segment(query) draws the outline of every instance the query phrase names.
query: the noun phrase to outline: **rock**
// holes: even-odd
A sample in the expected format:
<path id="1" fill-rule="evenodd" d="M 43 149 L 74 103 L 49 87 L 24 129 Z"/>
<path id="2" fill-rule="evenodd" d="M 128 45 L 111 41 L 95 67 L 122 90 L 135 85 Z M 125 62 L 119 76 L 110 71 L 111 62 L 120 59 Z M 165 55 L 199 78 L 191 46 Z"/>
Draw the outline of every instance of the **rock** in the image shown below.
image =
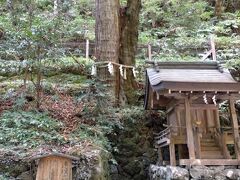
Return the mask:
<path id="1" fill-rule="evenodd" d="M 240 180 L 240 169 L 225 169 L 223 173 L 224 173 L 224 174 L 228 179 L 235 180 Z"/>
<path id="2" fill-rule="evenodd" d="M 0 159 L 0 172 L 4 173 L 8 173 L 10 176 L 15 177 L 19 176 L 22 172 L 24 172 L 28 170 L 28 164 L 26 162 L 20 161 L 15 161 L 10 159 L 10 160 L 1 161 Z"/>
<path id="3" fill-rule="evenodd" d="M 149 179 L 152 180 L 159 180 L 166 179 L 167 171 L 167 167 L 152 165 L 150 165 L 149 170 Z"/>
<path id="4" fill-rule="evenodd" d="M 222 173 L 223 174 L 219 174 L 215 175 L 215 180 L 227 180 L 226 176 Z"/>
<path id="5" fill-rule="evenodd" d="M 209 168 L 205 166 L 194 166 L 194 167 L 190 169 L 190 174 L 192 178 L 197 179 L 214 179 L 215 175 L 215 170 Z"/>
<path id="6" fill-rule="evenodd" d="M 188 170 L 187 170 L 183 168 L 170 166 L 167 166 L 167 174 L 166 179 L 182 180 L 188 180 L 189 178 L 189 174 Z"/>
<path id="7" fill-rule="evenodd" d="M 208 168 L 215 171 L 214 174 L 214 178 L 217 180 L 226 180 L 227 179 L 223 172 L 225 168 L 224 166 L 211 166 Z"/>
<path id="8" fill-rule="evenodd" d="M 6 176 L 2 174 L 0 174 L 0 180 L 16 180 L 16 178 L 8 176 Z"/>
<path id="9" fill-rule="evenodd" d="M 134 159 L 130 161 L 127 165 L 123 167 L 124 172 L 125 172 L 130 175 L 132 176 L 136 174 L 140 174 L 139 173 L 141 170 L 142 165 L 141 164 L 137 159 Z"/>
<path id="10" fill-rule="evenodd" d="M 145 177 L 144 173 L 142 173 L 135 175 L 133 178 L 133 180 L 146 180 L 146 175 Z"/>
<path id="11" fill-rule="evenodd" d="M 22 180 L 30 180 L 34 179 L 31 174 L 30 171 L 25 171 L 27 172 L 24 172 L 15 179 Z"/>
<path id="12" fill-rule="evenodd" d="M 125 180 L 129 178 L 127 177 L 119 174 L 115 174 L 110 176 L 112 177 L 109 179 L 114 180 Z"/>
<path id="13" fill-rule="evenodd" d="M 226 168 L 223 166 L 208 166 L 209 169 L 217 171 L 222 171 Z"/>
<path id="14" fill-rule="evenodd" d="M 112 164 L 111 166 L 110 164 L 110 174 L 118 174 L 118 169 L 117 165 Z"/>

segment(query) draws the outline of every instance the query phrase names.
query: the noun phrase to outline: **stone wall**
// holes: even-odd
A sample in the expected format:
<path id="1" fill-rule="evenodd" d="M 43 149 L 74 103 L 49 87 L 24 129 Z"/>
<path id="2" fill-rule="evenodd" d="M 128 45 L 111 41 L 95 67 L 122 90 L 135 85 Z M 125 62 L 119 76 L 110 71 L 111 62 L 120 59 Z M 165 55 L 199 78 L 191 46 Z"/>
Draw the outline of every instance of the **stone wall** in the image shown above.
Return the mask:
<path id="1" fill-rule="evenodd" d="M 106 152 L 98 148 L 94 148 L 88 149 L 83 152 L 83 148 L 80 149 L 76 147 L 72 147 L 71 152 L 73 155 L 79 157 L 81 161 L 73 161 L 73 180 L 105 180 L 109 179 L 109 170 L 108 165 L 109 157 L 109 153 Z M 0 180 L 30 180 L 35 179 L 37 168 L 37 161 L 33 162 L 30 169 L 30 163 L 27 159 L 29 158 L 21 158 L 17 154 L 10 150 L 9 151 L 0 149 Z"/>
<path id="2" fill-rule="evenodd" d="M 151 165 L 149 168 L 149 174 L 150 180 L 160 180 L 164 179 L 169 180 L 175 179 L 173 180 L 189 180 L 189 179 L 193 180 L 197 180 L 201 179 L 205 180 L 209 179 L 214 180 L 236 180 L 240 179 L 240 170 L 239 168 L 238 170 L 236 166 L 207 166 L 209 167 L 203 166 L 195 166 L 188 169 L 183 168 L 179 167 L 167 166 L 166 167 L 162 166 Z"/>

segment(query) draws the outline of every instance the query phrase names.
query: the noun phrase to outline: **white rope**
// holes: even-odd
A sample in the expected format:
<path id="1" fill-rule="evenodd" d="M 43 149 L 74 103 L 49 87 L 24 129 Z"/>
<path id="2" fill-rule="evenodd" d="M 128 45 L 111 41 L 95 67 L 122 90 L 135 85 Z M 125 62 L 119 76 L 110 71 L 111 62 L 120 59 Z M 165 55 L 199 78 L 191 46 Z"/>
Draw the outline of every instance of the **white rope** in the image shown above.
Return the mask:
<path id="1" fill-rule="evenodd" d="M 136 78 L 136 75 L 137 73 L 135 68 L 132 69 L 132 70 L 134 78 Z"/>
<path id="2" fill-rule="evenodd" d="M 124 78 L 126 81 L 127 77 L 127 70 L 128 69 L 124 68 Z"/>
<path id="3" fill-rule="evenodd" d="M 92 75 L 96 76 L 97 74 L 97 67 L 101 68 L 103 67 L 107 67 L 108 69 L 108 71 L 113 77 L 114 73 L 114 66 L 119 66 L 120 76 L 121 74 L 122 78 L 126 80 L 127 78 L 127 68 L 130 69 L 132 69 L 132 72 L 135 79 L 137 76 L 137 72 L 135 67 L 134 66 L 130 66 L 117 63 L 109 61 L 104 61 L 102 62 L 95 62 L 93 66 L 92 64 L 92 70 L 91 75 Z"/>

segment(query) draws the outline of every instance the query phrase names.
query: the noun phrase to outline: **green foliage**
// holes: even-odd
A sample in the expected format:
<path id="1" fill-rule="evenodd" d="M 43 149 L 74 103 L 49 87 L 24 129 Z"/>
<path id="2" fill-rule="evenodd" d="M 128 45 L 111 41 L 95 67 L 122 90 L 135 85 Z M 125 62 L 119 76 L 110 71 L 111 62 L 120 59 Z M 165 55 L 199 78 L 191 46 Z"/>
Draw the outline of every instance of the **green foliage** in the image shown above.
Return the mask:
<path id="1" fill-rule="evenodd" d="M 1 145 L 6 146 L 11 146 L 22 145 L 29 148 L 37 146 L 43 144 L 60 144 L 64 142 L 63 136 L 59 134 L 60 129 L 62 126 L 62 124 L 56 121 L 51 118 L 45 113 L 32 112 L 16 111 L 6 111 L 1 115 L 0 120 L 0 141 Z"/>
<path id="2" fill-rule="evenodd" d="M 78 16 L 68 23 L 68 25 L 66 28 L 66 34 L 68 39 L 70 36 L 70 39 L 79 40 L 88 38 L 89 39 L 94 40 L 95 36 L 94 30 L 95 26 L 95 20 L 90 16 L 85 17 L 82 15 L 80 15 Z"/>
<path id="3" fill-rule="evenodd" d="M 147 24 L 151 23 L 152 25 L 158 22 L 158 23 L 162 22 L 163 24 L 162 25 L 166 24 L 169 28 L 176 27 L 187 27 L 193 29 L 195 29 L 197 26 L 201 21 L 201 15 L 204 13 L 207 6 L 207 3 L 203 1 L 198 1 L 194 2 L 190 1 L 170 0 L 165 1 L 163 0 L 144 0 L 143 3 L 144 10 L 142 16 L 143 14 L 145 24 Z"/>

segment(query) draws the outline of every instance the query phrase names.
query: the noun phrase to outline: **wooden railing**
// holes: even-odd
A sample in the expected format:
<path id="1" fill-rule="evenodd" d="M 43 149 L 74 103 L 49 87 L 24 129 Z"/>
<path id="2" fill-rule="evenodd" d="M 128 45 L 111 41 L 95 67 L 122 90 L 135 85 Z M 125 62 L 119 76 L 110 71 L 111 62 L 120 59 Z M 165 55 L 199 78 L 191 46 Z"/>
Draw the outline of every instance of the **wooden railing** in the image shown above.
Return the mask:
<path id="1" fill-rule="evenodd" d="M 155 140 L 160 140 L 164 138 L 169 138 L 169 136 L 171 132 L 171 126 L 169 126 L 169 127 L 158 133 L 154 133 L 155 136 Z"/>
<path id="2" fill-rule="evenodd" d="M 186 129 L 186 126 L 168 126 L 167 128 L 162 131 L 158 133 L 154 133 L 155 137 L 155 140 L 159 140 L 165 138 L 170 138 L 170 136 L 176 136 L 180 135 L 180 133 L 182 129 Z"/>

